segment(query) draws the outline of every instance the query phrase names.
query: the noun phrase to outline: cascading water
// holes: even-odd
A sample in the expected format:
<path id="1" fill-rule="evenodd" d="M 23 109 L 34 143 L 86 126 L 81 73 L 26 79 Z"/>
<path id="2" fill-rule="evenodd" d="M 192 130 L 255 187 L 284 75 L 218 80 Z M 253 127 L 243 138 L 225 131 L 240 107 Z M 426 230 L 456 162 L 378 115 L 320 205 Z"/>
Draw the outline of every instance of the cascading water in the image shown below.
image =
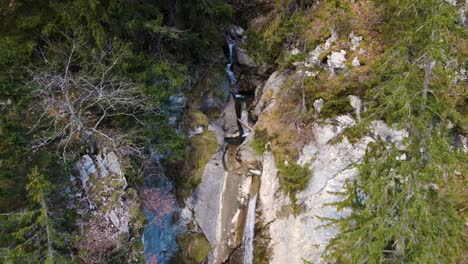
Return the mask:
<path id="1" fill-rule="evenodd" d="M 235 46 L 235 43 L 228 43 L 229 53 L 228 63 L 226 66 L 225 70 L 228 76 L 230 82 L 233 87 L 235 87 L 237 83 L 237 80 L 233 72 L 232 71 L 232 66 L 234 62 L 234 54 L 233 54 Z M 236 92 L 238 91 L 233 91 Z"/>
<path id="2" fill-rule="evenodd" d="M 244 246 L 244 255 L 243 264 L 252 264 L 253 262 L 253 252 L 254 250 L 253 243 L 255 232 L 254 234 L 255 228 L 255 213 L 256 207 L 257 195 L 255 195 L 255 196 L 251 198 L 248 205 L 248 209 L 246 218 L 246 222 L 244 232 L 244 236 L 243 240 Z"/>
<path id="3" fill-rule="evenodd" d="M 243 96 L 239 94 L 237 86 L 237 80 L 233 71 L 232 70 L 232 66 L 234 63 L 234 52 L 236 44 L 228 40 L 229 56 L 228 60 L 228 64 L 226 65 L 225 70 L 228 76 L 229 82 L 230 80 L 231 91 L 236 99 L 243 99 Z"/>

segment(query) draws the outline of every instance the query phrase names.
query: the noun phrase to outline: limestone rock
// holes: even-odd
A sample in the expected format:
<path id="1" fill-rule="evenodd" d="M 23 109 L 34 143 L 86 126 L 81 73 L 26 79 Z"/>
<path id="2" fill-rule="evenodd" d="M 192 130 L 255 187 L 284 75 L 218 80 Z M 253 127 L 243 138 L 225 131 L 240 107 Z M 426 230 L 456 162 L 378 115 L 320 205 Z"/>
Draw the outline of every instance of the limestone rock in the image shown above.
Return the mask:
<path id="1" fill-rule="evenodd" d="M 225 176 L 226 177 L 223 165 L 223 150 L 220 150 L 212 157 L 206 165 L 202 179 L 202 181 L 193 193 L 193 205 L 196 220 L 201 229 L 212 246 L 216 245 L 217 241 L 216 232 L 220 204 L 219 202 L 223 186 Z"/>
<path id="2" fill-rule="evenodd" d="M 79 179 L 81 183 L 82 194 L 73 195 L 74 199 L 78 199 L 72 203 L 77 206 L 77 210 L 80 215 L 88 214 L 92 217 L 86 222 L 78 222 L 81 232 L 80 245 L 87 245 L 87 254 L 93 254 L 94 251 L 99 252 L 117 246 L 120 242 L 121 236 L 129 232 L 129 220 L 131 216 L 131 208 L 138 206 L 136 202 L 128 197 L 124 198 L 127 186 L 127 181 L 121 168 L 122 166 L 118 156 L 113 152 L 105 152 L 98 155 L 85 155 L 74 165 L 79 174 Z M 72 183 L 76 177 L 71 177 Z"/>
<path id="3" fill-rule="evenodd" d="M 242 48 L 238 47 L 235 48 L 237 62 L 236 60 L 236 62 L 242 66 L 247 67 L 255 67 L 257 66 L 253 59 L 248 56 L 246 51 Z"/>
<path id="4" fill-rule="evenodd" d="M 256 154 L 254 149 L 250 146 L 255 136 L 254 131 L 252 131 L 245 139 L 243 143 L 238 147 L 237 154 L 237 160 L 243 164 L 243 166 L 245 166 L 254 170 L 258 170 L 259 166 L 261 162 L 261 157 Z"/>
<path id="5" fill-rule="evenodd" d="M 355 52 L 360 45 L 361 40 L 362 42 L 363 36 L 357 36 L 353 33 L 355 32 L 353 31 L 349 34 L 349 38 L 351 43 L 351 47 L 350 48 L 353 52 L 354 50 Z"/>
<path id="6" fill-rule="evenodd" d="M 276 264 L 284 263 L 299 264 L 305 260 L 314 263 L 324 263 L 322 255 L 330 239 L 336 235 L 337 231 L 335 227 L 321 227 L 324 223 L 319 217 L 337 218 L 345 216 L 350 212 L 345 210 L 338 212 L 335 207 L 325 205 L 343 199 L 333 193 L 342 191 L 346 180 L 355 178 L 359 172 L 352 165 L 361 162 L 369 143 L 380 137 L 387 138 L 391 142 L 400 143 L 407 135 L 406 131 L 401 131 L 390 128 L 380 121 L 374 122 L 371 136 L 362 137 L 356 144 L 351 144 L 345 136 L 341 141 L 331 143 L 330 140 L 341 135 L 345 128 L 356 125 L 356 121 L 349 115 L 344 115 L 325 121 L 329 124 L 313 124 L 314 139 L 304 146 L 297 162 L 304 166 L 309 165 L 312 172 L 312 176 L 305 190 L 299 192 L 296 196 L 298 205 L 302 206 L 303 210 L 297 214 L 291 214 L 284 210 L 290 202 L 288 198 L 280 188 L 273 156 L 270 152 L 264 155 L 260 192 L 260 208 L 262 215 L 262 224 L 267 226 L 271 238 L 269 245 L 272 254 L 269 263 Z M 358 98 L 353 98 L 353 105 L 359 108 Z"/>
<path id="7" fill-rule="evenodd" d="M 314 115 L 315 113 L 315 118 L 318 118 L 320 112 L 323 106 L 324 102 L 325 101 L 321 98 L 320 98 L 316 100 L 315 100 L 313 104 L 315 112 Z"/>
<path id="8" fill-rule="evenodd" d="M 229 95 L 228 103 L 225 108 L 223 114 L 224 122 L 223 126 L 225 133 L 225 137 L 228 138 L 235 138 L 240 136 L 239 126 L 238 123 L 235 104 L 235 100 L 233 96 Z"/>
<path id="9" fill-rule="evenodd" d="M 333 51 L 327 58 L 327 65 L 329 69 L 333 72 L 337 71 L 335 70 L 345 69 L 346 67 L 345 63 L 346 61 L 346 56 L 345 58 L 346 52 L 347 51 L 341 50 L 342 51 L 338 52 Z"/>
<path id="10" fill-rule="evenodd" d="M 355 67 L 360 66 L 360 62 L 358 58 L 356 57 L 354 57 L 352 62 L 352 66 Z"/>
<path id="11" fill-rule="evenodd" d="M 338 40 L 338 35 L 336 31 L 332 29 L 331 34 L 331 36 L 327 39 L 325 43 L 317 46 L 313 51 L 309 52 L 309 57 L 305 65 L 307 67 L 312 67 L 317 66 L 321 64 L 320 57 L 321 54 L 332 46 L 332 44 Z"/>
<path id="12" fill-rule="evenodd" d="M 255 116 L 259 117 L 261 113 L 267 110 L 267 108 L 271 108 L 274 104 L 276 97 L 276 95 L 280 89 L 286 79 L 285 75 L 278 72 L 274 72 L 269 78 L 263 87 L 261 97 L 257 99 L 257 103 L 255 107 L 254 114 Z"/>
<path id="13" fill-rule="evenodd" d="M 361 111 L 363 107 L 362 102 L 359 98 L 359 97 L 353 95 L 349 95 L 348 97 L 350 101 L 351 106 L 355 109 L 355 113 L 357 117 L 358 120 L 361 120 Z"/>

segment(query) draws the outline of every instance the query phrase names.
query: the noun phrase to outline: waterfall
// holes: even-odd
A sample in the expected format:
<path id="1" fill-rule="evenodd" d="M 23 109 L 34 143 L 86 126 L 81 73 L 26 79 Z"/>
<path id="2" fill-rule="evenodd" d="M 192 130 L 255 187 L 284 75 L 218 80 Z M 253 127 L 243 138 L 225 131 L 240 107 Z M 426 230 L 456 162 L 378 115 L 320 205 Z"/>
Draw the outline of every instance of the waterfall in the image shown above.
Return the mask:
<path id="1" fill-rule="evenodd" d="M 232 43 L 228 40 L 229 53 L 228 64 L 226 65 L 225 70 L 228 76 L 228 78 L 230 82 L 231 87 L 231 91 L 236 99 L 241 99 L 244 97 L 238 93 L 237 84 L 237 80 L 233 71 L 232 70 L 232 66 L 234 62 L 234 57 L 235 43 Z"/>
<path id="2" fill-rule="evenodd" d="M 242 101 L 241 106 L 241 118 L 240 118 L 242 122 L 241 123 L 243 129 L 243 133 L 242 137 L 246 137 L 249 134 L 250 130 L 250 129 L 246 126 L 250 124 L 248 124 L 248 120 L 247 103 L 244 101 Z"/>
<path id="3" fill-rule="evenodd" d="M 233 72 L 232 71 L 232 66 L 234 62 L 234 58 L 233 51 L 234 53 L 235 44 L 233 43 L 228 43 L 229 49 L 229 54 L 228 63 L 226 66 L 225 70 L 228 76 L 230 82 L 233 87 L 235 88 L 236 86 L 237 81 L 235 76 Z M 236 92 L 238 91 L 234 91 Z"/>
<path id="4" fill-rule="evenodd" d="M 253 249 L 254 251 L 253 245 L 255 226 L 255 213 L 256 207 L 257 195 L 256 195 L 250 199 L 248 206 L 248 210 L 246 218 L 246 222 L 244 232 L 244 255 L 243 264 L 252 264 L 253 262 Z"/>

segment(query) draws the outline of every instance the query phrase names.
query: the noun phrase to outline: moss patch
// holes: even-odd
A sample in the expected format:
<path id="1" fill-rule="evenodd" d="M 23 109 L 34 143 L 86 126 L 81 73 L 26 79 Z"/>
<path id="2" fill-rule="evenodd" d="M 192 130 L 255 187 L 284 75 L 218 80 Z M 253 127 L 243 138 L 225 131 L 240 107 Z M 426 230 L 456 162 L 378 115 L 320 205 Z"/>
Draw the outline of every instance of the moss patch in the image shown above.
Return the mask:
<path id="1" fill-rule="evenodd" d="M 217 141 L 215 135 L 209 130 L 205 129 L 203 133 L 195 136 L 190 139 L 190 144 L 192 148 L 193 161 L 191 168 L 192 184 L 195 188 L 201 181 L 205 165 L 208 162 L 212 155 L 216 153 L 217 147 Z"/>
<path id="2" fill-rule="evenodd" d="M 214 153 L 216 153 L 218 146 L 216 136 L 208 128 L 209 118 L 200 111 L 192 111 L 188 114 L 191 128 L 202 127 L 204 131 L 200 134 L 196 135 L 189 139 L 190 152 L 191 154 L 189 160 L 186 161 L 184 168 L 184 173 L 178 173 L 178 177 L 176 178 L 177 192 L 178 197 L 185 198 L 189 196 L 194 188 L 196 188 L 201 182 L 205 166 Z"/>
<path id="3" fill-rule="evenodd" d="M 208 241 L 203 234 L 185 234 L 177 238 L 177 242 L 180 248 L 180 252 L 174 257 L 173 263 L 188 264 L 196 264 L 200 263 L 206 259 L 211 249 L 211 247 Z"/>
<path id="4" fill-rule="evenodd" d="M 191 128 L 200 127 L 198 126 L 207 127 L 209 123 L 209 119 L 208 118 L 205 114 L 200 111 L 196 110 L 198 111 L 192 111 L 187 115 L 189 115 L 190 123 Z"/>

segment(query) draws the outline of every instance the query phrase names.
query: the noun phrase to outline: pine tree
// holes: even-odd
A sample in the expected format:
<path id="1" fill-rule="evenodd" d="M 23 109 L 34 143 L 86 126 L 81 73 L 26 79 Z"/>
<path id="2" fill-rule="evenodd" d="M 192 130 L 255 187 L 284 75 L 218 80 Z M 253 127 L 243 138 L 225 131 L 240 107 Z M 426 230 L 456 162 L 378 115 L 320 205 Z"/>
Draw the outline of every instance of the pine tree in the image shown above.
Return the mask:
<path id="1" fill-rule="evenodd" d="M 59 263 L 64 263 L 65 259 L 60 255 L 57 249 L 63 244 L 63 240 L 61 236 L 54 226 L 54 221 L 49 211 L 47 199 L 48 194 L 52 187 L 51 183 L 46 180 L 37 167 L 34 167 L 28 176 L 29 182 L 26 187 L 29 197 L 33 203 L 32 208 L 19 213 L 11 213 L 7 215 L 4 224 L 14 226 L 15 230 L 7 236 L 11 237 L 9 249 L 4 250 L 4 259 L 5 263 L 16 263 L 20 262 L 33 263 L 44 263 L 48 264 Z"/>
<path id="2" fill-rule="evenodd" d="M 376 71 L 376 77 L 368 94 L 370 119 L 384 119 L 389 123 L 409 132 L 409 137 L 403 142 L 403 147 L 382 142 L 378 142 L 370 146 L 363 163 L 359 168 L 359 179 L 348 185 L 345 200 L 336 204 L 338 209 L 349 208 L 353 210 L 349 217 L 334 221 L 342 232 L 330 242 L 328 258 L 339 263 L 455 263 L 461 252 L 462 223 L 454 208 L 454 200 L 449 197 L 453 189 L 455 168 L 466 163 L 466 156 L 453 146 L 448 129 L 453 124 L 463 126 L 464 120 L 452 105 L 450 94 L 454 86 L 454 72 L 459 65 L 461 53 L 453 43 L 465 33 L 457 23 L 456 8 L 443 0 L 394 0 L 384 2 L 388 29 L 394 39 Z"/>

